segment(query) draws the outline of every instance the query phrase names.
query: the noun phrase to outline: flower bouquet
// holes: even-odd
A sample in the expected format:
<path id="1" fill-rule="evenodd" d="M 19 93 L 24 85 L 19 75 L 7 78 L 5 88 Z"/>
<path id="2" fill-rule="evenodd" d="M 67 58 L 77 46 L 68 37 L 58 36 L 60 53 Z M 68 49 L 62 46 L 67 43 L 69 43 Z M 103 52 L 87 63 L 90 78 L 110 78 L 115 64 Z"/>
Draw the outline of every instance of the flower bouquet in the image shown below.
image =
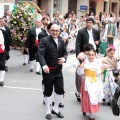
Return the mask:
<path id="1" fill-rule="evenodd" d="M 103 64 L 101 67 L 101 68 L 103 72 L 103 80 L 105 83 L 105 78 L 107 74 L 109 66 L 108 64 Z"/>
<path id="2" fill-rule="evenodd" d="M 9 24 L 11 30 L 12 44 L 17 46 L 19 47 L 23 47 L 27 38 L 27 34 L 30 27 L 32 27 L 35 22 L 35 19 L 34 8 L 33 8 L 29 6 L 24 6 L 24 5 L 21 1 L 19 4 L 15 5 L 14 4 L 14 9 L 12 11 L 10 15 L 10 19 Z"/>
<path id="3" fill-rule="evenodd" d="M 79 53 L 77 57 L 81 65 L 82 62 L 84 62 L 85 58 L 85 56 L 83 52 Z"/>

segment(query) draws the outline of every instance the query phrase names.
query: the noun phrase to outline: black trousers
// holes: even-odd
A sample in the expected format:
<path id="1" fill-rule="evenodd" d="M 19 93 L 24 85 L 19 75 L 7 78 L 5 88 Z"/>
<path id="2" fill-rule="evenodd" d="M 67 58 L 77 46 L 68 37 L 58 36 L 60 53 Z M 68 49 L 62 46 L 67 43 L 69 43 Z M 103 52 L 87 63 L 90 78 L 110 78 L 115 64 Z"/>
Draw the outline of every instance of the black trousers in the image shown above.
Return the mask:
<path id="1" fill-rule="evenodd" d="M 5 60 L 8 60 L 10 58 L 9 51 L 5 51 Z"/>
<path id="2" fill-rule="evenodd" d="M 4 71 L 5 69 L 5 51 L 4 53 L 0 53 L 0 71 Z"/>
<path id="3" fill-rule="evenodd" d="M 43 91 L 44 96 L 49 97 L 51 96 L 53 91 L 53 86 L 54 88 L 55 93 L 59 94 L 60 95 L 64 94 L 64 89 L 63 76 L 62 71 L 58 69 L 55 70 L 50 70 L 50 71 L 49 75 L 48 73 L 44 73 L 44 71 L 42 71 L 43 79 L 44 89 L 44 93 Z"/>
<path id="4" fill-rule="evenodd" d="M 115 44 L 113 42 L 114 37 L 108 37 L 107 40 L 108 45 L 113 44 L 111 45 Z"/>
<path id="5" fill-rule="evenodd" d="M 29 46 L 29 61 L 37 60 L 36 61 L 38 62 L 37 53 L 38 49 L 38 46 L 31 46 L 33 45 Z"/>

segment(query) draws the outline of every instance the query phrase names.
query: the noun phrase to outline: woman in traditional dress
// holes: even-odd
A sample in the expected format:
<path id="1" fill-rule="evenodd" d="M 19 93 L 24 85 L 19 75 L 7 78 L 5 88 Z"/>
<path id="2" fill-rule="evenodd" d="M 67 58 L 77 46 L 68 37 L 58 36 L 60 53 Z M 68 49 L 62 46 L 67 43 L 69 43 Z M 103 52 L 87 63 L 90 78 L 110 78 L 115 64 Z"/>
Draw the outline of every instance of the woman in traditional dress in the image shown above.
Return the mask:
<path id="1" fill-rule="evenodd" d="M 72 25 L 72 29 L 70 33 L 68 41 L 69 41 L 67 45 L 67 51 L 71 53 L 75 53 L 75 46 L 77 33 L 78 32 L 77 29 L 76 25 Z"/>
<path id="2" fill-rule="evenodd" d="M 96 57 L 96 50 L 95 52 L 92 48 L 92 50 L 88 52 L 88 58 L 86 58 L 85 63 L 84 61 L 81 65 L 81 69 L 83 69 L 83 73 L 85 77 L 82 81 L 81 88 L 81 109 L 83 113 L 84 117 L 86 114 L 87 113 L 89 113 L 89 120 L 95 120 L 94 116 L 93 114 L 98 112 L 100 103 L 102 101 L 103 95 L 103 88 L 101 76 L 101 65 L 98 61 Z"/>
<path id="3" fill-rule="evenodd" d="M 113 75 L 113 70 L 116 69 L 117 69 L 117 59 L 115 59 L 114 54 L 115 54 L 115 50 L 116 50 L 114 46 L 110 45 L 109 46 L 106 51 L 107 55 L 103 60 L 103 62 L 102 60 L 103 64 L 107 64 L 108 66 L 108 72 L 107 70 L 106 75 L 103 81 L 104 89 L 104 97 L 103 101 L 106 102 L 104 101 L 108 102 L 108 105 L 110 105 L 110 103 L 114 94 L 116 87 L 117 86 L 114 80 L 115 80 L 115 79 Z"/>

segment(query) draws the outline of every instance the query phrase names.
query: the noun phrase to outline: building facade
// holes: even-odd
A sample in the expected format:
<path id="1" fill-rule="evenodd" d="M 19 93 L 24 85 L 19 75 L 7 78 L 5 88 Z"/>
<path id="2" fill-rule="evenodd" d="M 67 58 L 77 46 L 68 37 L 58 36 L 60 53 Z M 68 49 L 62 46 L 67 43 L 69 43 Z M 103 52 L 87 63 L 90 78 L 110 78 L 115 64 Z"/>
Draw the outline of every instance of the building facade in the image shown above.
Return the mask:
<path id="1" fill-rule="evenodd" d="M 120 0 L 34 0 L 34 2 L 39 5 L 41 9 L 46 11 L 46 12 L 50 14 L 51 18 L 56 11 L 61 11 L 59 12 L 63 15 L 68 12 L 74 11 L 77 15 L 78 18 L 82 15 L 86 14 L 82 12 L 80 10 L 80 6 L 87 6 L 88 10 L 87 8 L 87 13 L 93 12 L 94 14 L 99 15 L 101 11 L 102 12 L 106 12 L 108 14 L 111 12 L 115 13 L 116 17 L 117 16 L 119 15 L 120 7 Z"/>
<path id="2" fill-rule="evenodd" d="M 85 11 L 84 13 L 80 11 L 80 6 L 87 6 L 88 10 L 87 8 L 87 13 L 93 12 L 95 14 L 99 15 L 100 12 L 106 12 L 108 15 L 110 12 L 114 12 L 117 17 L 119 15 L 120 7 L 120 0 L 24 0 L 22 1 L 27 1 L 36 3 L 41 9 L 42 10 L 47 12 L 50 16 L 51 17 L 53 17 L 53 15 L 56 11 L 60 11 L 60 12 L 63 16 L 66 13 L 73 11 L 77 14 L 78 20 L 80 16 L 85 14 Z M 2 8 L 0 12 L 0 16 L 2 16 L 4 14 L 4 10 L 6 9 L 10 9 L 10 12 L 13 8 L 14 4 L 16 4 L 20 1 L 22 0 L 0 0 L 0 8 Z"/>
<path id="3" fill-rule="evenodd" d="M 8 9 L 11 11 L 13 8 L 15 1 L 16 0 L 0 0 L 0 8 L 1 8 L 0 12 L 0 16 L 1 18 L 4 14 L 4 12 L 7 8 Z"/>

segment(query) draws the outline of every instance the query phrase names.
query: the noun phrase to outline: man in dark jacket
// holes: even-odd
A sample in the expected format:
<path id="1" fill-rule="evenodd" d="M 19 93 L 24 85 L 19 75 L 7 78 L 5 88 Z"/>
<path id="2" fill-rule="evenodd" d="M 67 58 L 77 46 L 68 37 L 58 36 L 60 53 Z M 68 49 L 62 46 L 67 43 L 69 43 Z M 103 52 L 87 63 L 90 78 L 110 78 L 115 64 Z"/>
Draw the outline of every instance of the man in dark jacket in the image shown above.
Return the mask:
<path id="1" fill-rule="evenodd" d="M 41 29 L 42 23 L 40 19 L 36 20 L 36 26 L 31 28 L 30 30 L 29 28 L 27 39 L 25 45 L 27 53 L 29 48 L 29 54 L 30 68 L 30 72 L 33 72 L 33 61 L 36 60 L 36 66 L 37 64 L 36 70 L 36 74 L 41 75 L 40 70 L 40 64 L 38 62 L 36 54 L 37 53 L 39 41 L 38 40 L 38 35 L 41 31 Z"/>
<path id="2" fill-rule="evenodd" d="M 62 64 L 66 61 L 67 57 L 67 54 L 66 49 L 64 43 L 64 41 L 59 37 L 60 27 L 56 24 L 55 23 L 51 26 L 50 31 L 50 35 L 40 40 L 40 44 L 38 50 L 38 59 L 40 64 L 42 68 L 42 72 L 44 88 L 45 88 L 44 92 L 46 108 L 46 119 L 52 120 L 51 113 L 56 115 L 60 118 L 61 118 L 65 117 L 59 112 L 58 107 L 59 104 L 64 93 L 63 81 L 62 68 Z M 55 95 L 54 100 L 55 104 L 51 112 L 50 107 L 51 102 L 51 97 L 53 90 L 53 85 L 54 87 Z"/>
<path id="3" fill-rule="evenodd" d="M 99 31 L 96 30 L 92 28 L 92 26 L 94 22 L 93 18 L 90 17 L 86 19 L 86 28 L 84 28 L 78 31 L 78 34 L 76 40 L 76 56 L 81 52 L 85 51 L 84 50 L 84 45 L 89 44 L 87 43 L 91 43 L 94 47 L 94 48 L 98 53 L 98 49 L 100 41 L 100 35 Z"/>
<path id="4" fill-rule="evenodd" d="M 5 31 L 1 29 L 0 30 L 0 86 L 3 86 L 4 84 L 5 68 L 5 59 L 6 55 L 5 57 L 5 51 L 9 51 L 9 39 L 8 41 L 9 38 L 6 32 L 7 31 Z M 1 24 L 0 22 L 0 26 L 1 28 Z"/>
<path id="5" fill-rule="evenodd" d="M 4 18 L 0 18 L 1 27 L 0 28 L 6 31 L 7 35 L 8 35 L 9 39 L 7 39 L 8 43 L 9 46 L 13 45 L 12 44 L 11 34 L 10 29 L 9 27 L 5 25 L 5 21 Z M 6 58 L 6 64 L 7 62 L 10 57 L 9 53 L 10 49 L 10 47 L 9 47 L 8 51 L 5 52 Z M 8 66 L 5 66 L 5 70 L 8 71 Z"/>
<path id="6" fill-rule="evenodd" d="M 42 28 L 41 30 L 43 31 L 39 33 L 38 38 L 39 42 L 39 44 L 41 39 L 50 35 L 50 30 L 51 26 L 55 23 L 51 22 L 47 25 L 47 30 Z M 61 103 L 59 103 L 59 107 L 63 108 L 65 106 Z M 54 106 L 54 102 L 52 102 L 53 107 Z M 43 101 L 43 104 L 45 104 L 45 101 Z M 43 87 L 44 85 L 42 80 L 42 82 Z"/>

